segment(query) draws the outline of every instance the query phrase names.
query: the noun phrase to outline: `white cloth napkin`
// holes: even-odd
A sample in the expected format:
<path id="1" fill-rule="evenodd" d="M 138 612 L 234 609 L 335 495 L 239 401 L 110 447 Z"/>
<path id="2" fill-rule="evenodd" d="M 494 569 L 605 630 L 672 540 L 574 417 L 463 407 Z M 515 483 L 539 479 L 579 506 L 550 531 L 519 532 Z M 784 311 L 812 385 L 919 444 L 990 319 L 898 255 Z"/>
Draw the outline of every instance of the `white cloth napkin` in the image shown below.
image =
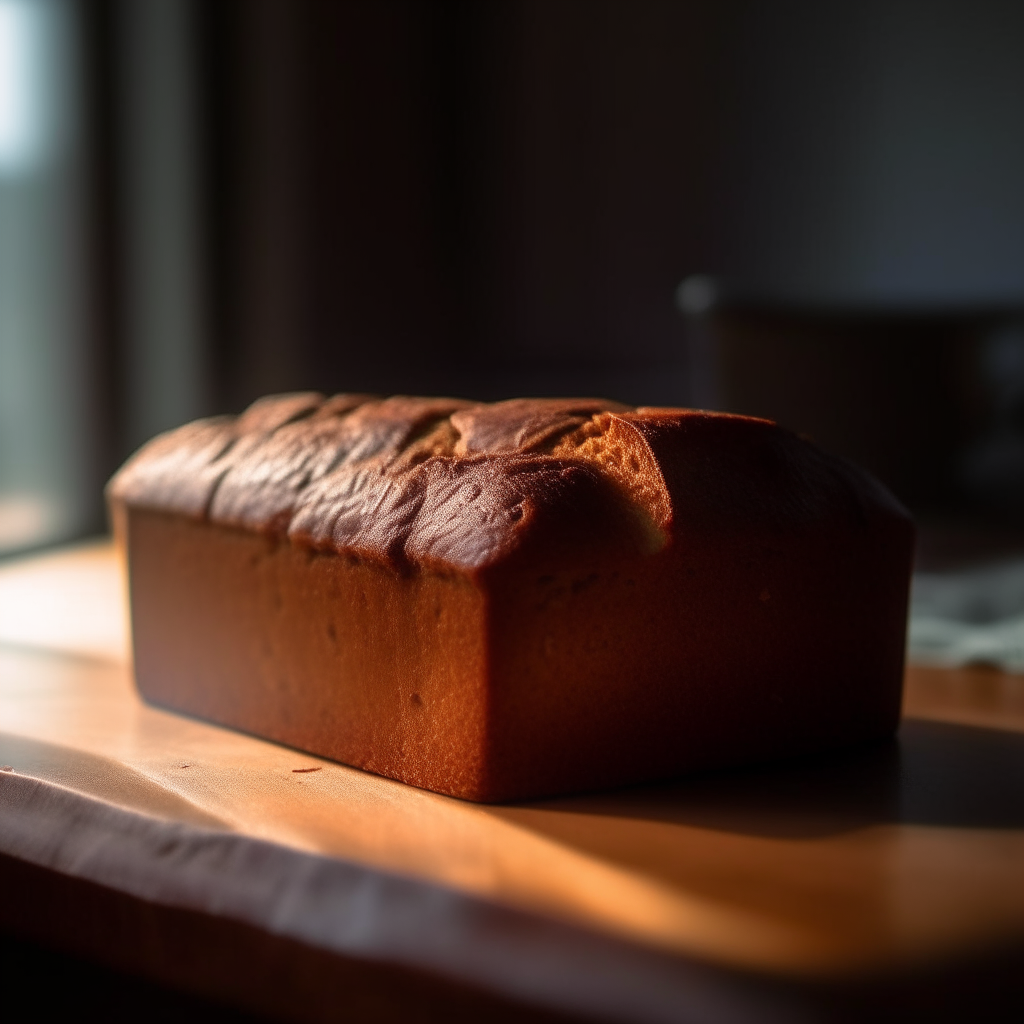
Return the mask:
<path id="1" fill-rule="evenodd" d="M 990 664 L 1010 672 L 1024 672 L 1024 558 L 981 568 L 945 573 L 916 573 L 913 580 L 908 642 L 908 659 L 914 662 L 950 667 L 976 663 Z"/>

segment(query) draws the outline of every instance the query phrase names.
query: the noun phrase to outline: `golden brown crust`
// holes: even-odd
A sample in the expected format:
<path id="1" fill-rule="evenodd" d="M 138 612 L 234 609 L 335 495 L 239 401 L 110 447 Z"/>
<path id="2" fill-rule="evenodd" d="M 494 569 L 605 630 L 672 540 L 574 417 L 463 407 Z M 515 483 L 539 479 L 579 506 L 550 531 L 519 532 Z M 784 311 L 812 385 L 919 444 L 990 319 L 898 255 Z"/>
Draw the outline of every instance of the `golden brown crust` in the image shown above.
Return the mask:
<path id="1" fill-rule="evenodd" d="M 286 536 L 303 545 L 400 564 L 426 564 L 471 571 L 493 565 L 565 515 L 617 523 L 611 542 L 656 551 L 691 525 L 799 529 L 864 515 L 905 515 L 887 493 L 858 471 L 765 420 L 688 410 L 633 408 L 604 400 L 521 399 L 485 405 L 457 400 L 304 393 L 263 398 L 238 417 L 199 421 L 157 438 L 135 455 L 110 484 L 114 503 L 182 514 L 221 525 Z M 610 515 L 606 506 L 618 503 L 620 515 Z"/>

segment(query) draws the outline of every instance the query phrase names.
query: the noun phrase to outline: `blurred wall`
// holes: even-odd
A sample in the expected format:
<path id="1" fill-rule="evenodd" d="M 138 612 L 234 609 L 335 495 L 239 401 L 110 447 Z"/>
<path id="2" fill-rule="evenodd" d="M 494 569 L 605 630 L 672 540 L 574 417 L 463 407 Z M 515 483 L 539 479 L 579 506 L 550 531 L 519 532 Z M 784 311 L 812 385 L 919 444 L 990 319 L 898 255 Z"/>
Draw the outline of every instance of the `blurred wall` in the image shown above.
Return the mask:
<path id="1" fill-rule="evenodd" d="M 801 0 L 736 5 L 722 41 L 723 111 L 729 126 L 723 135 L 726 204 L 722 211 L 723 259 L 714 269 L 746 293 L 789 303 L 923 310 L 1003 307 L 1024 304 L 1024 4 L 1011 0 L 869 0 L 823 3 Z"/>
<path id="2" fill-rule="evenodd" d="M 210 210 L 217 254 L 216 329 L 221 387 L 236 403 L 280 386 L 450 392 L 491 398 L 520 393 L 610 392 L 639 401 L 677 402 L 685 395 L 679 363 L 681 327 L 670 296 L 678 277 L 705 258 L 710 227 L 704 198 L 713 186 L 708 154 L 715 151 L 713 111 L 694 99 L 705 93 L 713 18 L 707 5 L 670 3 L 348 3 L 259 1 L 206 6 L 205 37 L 208 158 L 214 174 Z"/>
<path id="3" fill-rule="evenodd" d="M 134 0 L 119 3 L 112 27 L 116 34 L 108 115 L 115 123 L 110 155 L 116 177 L 117 230 L 117 310 L 124 343 L 119 353 L 124 386 L 121 433 L 130 450 L 155 434 L 210 412 L 217 404 L 211 391 L 207 302 L 208 263 L 202 227 L 204 156 L 200 143 L 202 96 L 197 52 L 198 8 L 180 0 Z"/>

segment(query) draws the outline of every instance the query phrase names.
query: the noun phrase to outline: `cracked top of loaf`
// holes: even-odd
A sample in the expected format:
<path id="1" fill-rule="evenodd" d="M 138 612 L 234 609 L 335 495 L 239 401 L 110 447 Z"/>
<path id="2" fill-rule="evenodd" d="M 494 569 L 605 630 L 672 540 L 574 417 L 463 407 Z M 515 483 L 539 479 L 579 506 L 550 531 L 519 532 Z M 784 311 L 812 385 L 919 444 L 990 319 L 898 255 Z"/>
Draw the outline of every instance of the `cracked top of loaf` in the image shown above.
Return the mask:
<path id="1" fill-rule="evenodd" d="M 112 503 L 175 513 L 230 527 L 287 536 L 298 544 L 392 563 L 479 570 L 502 561 L 534 540 L 586 534 L 646 552 L 656 552 L 691 532 L 863 529 L 880 518 L 907 518 L 899 504 L 867 474 L 766 420 L 683 409 L 638 408 L 596 399 L 522 399 L 486 404 L 453 399 L 300 393 L 261 398 L 240 415 L 200 420 L 155 438 L 134 455 L 111 481 L 107 493 Z"/>

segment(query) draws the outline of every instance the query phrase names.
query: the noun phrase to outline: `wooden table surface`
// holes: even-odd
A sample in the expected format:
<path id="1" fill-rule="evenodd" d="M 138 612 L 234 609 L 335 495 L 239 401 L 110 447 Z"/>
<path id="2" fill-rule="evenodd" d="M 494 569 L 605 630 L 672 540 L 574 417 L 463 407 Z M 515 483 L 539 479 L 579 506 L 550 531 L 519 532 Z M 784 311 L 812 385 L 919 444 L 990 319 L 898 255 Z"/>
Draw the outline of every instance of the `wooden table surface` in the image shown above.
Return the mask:
<path id="1" fill-rule="evenodd" d="M 516 805 L 478 806 L 434 794 L 143 704 L 132 687 L 121 574 L 112 548 L 103 542 L 7 564 L 0 577 L 0 853 L 51 878 L 67 879 L 142 903 L 236 924 L 350 961 L 394 965 L 520 1006 L 582 1017 L 640 1021 L 758 1019 L 767 1002 L 720 978 L 754 978 L 758 984 L 821 987 L 1003 955 L 1024 940 L 1024 678 L 983 670 L 908 670 L 904 722 L 896 742 L 846 756 L 602 794 Z M 331 1019 L 313 1000 L 308 1013 L 290 1004 L 267 1009 L 297 1019 Z M 231 1000 L 244 990 L 244 979 L 198 984 Z M 194 984 L 180 964 L 168 975 L 174 983 Z"/>

